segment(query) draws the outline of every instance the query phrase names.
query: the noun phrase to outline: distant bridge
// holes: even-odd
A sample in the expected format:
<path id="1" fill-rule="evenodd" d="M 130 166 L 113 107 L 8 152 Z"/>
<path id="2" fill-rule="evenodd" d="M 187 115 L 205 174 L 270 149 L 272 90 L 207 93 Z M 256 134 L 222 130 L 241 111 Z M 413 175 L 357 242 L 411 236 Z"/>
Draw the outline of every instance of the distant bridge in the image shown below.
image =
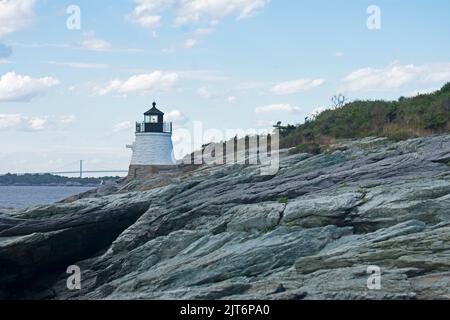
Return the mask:
<path id="1" fill-rule="evenodd" d="M 72 171 L 51 171 L 45 172 L 29 173 L 32 174 L 36 174 L 40 175 L 47 174 L 58 175 L 79 174 L 79 178 L 83 178 L 84 174 L 101 173 L 128 173 L 128 170 L 122 170 L 120 169 L 116 170 L 112 169 L 102 170 L 84 170 L 83 167 L 83 160 L 79 160 L 79 169 L 75 171 L 71 170 Z M 28 173 L 19 173 L 19 175 L 23 175 Z"/>

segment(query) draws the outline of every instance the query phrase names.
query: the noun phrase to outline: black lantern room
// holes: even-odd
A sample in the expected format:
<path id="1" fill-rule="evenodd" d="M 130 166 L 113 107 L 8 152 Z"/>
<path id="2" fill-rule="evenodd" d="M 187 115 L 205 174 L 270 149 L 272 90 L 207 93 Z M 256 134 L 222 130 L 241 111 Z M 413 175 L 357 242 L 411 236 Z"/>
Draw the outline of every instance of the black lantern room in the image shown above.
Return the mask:
<path id="1" fill-rule="evenodd" d="M 153 106 L 151 109 L 144 113 L 144 123 L 136 123 L 136 132 L 141 133 L 145 132 L 148 133 L 152 132 L 153 133 L 161 133 L 163 132 L 168 133 L 172 133 L 172 123 L 164 123 L 164 113 L 156 108 L 156 102 L 153 102 Z"/>

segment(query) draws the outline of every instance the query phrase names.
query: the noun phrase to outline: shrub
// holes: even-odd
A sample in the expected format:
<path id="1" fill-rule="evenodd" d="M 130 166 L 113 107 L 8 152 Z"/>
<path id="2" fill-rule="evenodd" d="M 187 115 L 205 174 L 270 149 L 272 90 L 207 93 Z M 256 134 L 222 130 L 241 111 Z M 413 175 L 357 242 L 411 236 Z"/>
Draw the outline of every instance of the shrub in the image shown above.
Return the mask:
<path id="1" fill-rule="evenodd" d="M 381 100 L 369 101 L 356 100 L 341 107 L 326 110 L 317 115 L 313 119 L 294 127 L 288 125 L 289 129 L 280 138 L 280 147 L 285 148 L 295 147 L 291 150 L 291 154 L 306 152 L 314 154 L 320 152 L 317 144 L 308 142 L 313 140 L 323 146 L 331 144 L 326 140 L 351 139 L 373 136 L 383 136 L 387 131 L 392 141 L 399 141 L 415 137 L 413 133 L 420 136 L 450 132 L 450 83 L 447 83 L 441 90 L 428 94 L 423 94 L 412 97 L 403 97 L 395 101 L 385 101 Z"/>
<path id="2" fill-rule="evenodd" d="M 396 142 L 402 141 L 414 138 L 416 138 L 418 137 L 414 134 L 410 132 L 406 131 L 400 131 L 396 132 L 388 133 L 386 136 L 388 140 Z"/>
<path id="3" fill-rule="evenodd" d="M 287 204 L 289 200 L 287 197 L 279 197 L 277 200 L 278 203 L 283 204 Z"/>
<path id="4" fill-rule="evenodd" d="M 269 233 L 273 231 L 274 229 L 274 227 L 267 226 L 265 227 L 261 230 L 263 234 L 264 233 Z"/>
<path id="5" fill-rule="evenodd" d="M 314 155 L 322 153 L 321 152 L 321 150 L 320 145 L 314 142 L 306 142 L 308 143 L 303 143 L 299 145 L 298 145 L 289 151 L 290 154 L 308 153 Z"/>

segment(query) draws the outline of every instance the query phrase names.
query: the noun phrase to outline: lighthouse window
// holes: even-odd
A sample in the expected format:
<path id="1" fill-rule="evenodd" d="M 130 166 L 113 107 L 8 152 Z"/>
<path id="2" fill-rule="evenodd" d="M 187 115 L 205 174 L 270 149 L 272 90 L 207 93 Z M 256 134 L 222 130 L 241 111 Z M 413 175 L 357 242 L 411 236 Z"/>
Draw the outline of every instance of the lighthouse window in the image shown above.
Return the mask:
<path id="1" fill-rule="evenodd" d="M 158 121 L 158 117 L 156 116 L 151 116 L 150 121 L 150 123 L 157 123 Z"/>

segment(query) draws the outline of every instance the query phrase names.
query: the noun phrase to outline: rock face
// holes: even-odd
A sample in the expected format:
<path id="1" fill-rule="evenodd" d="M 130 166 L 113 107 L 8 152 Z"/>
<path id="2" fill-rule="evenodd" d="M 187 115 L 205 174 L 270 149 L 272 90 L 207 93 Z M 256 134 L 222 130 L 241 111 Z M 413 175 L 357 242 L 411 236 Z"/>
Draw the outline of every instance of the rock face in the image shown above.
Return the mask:
<path id="1" fill-rule="evenodd" d="M 203 167 L 187 172 L 180 171 L 156 176 L 143 181 L 133 181 L 115 186 L 72 202 L 31 208 L 21 211 L 0 213 L 0 298 L 95 299 L 450 299 L 450 136 L 422 138 L 395 143 L 380 139 L 367 139 L 343 142 L 330 148 L 329 152 L 314 156 L 305 154 L 291 155 L 282 151 L 279 172 L 273 176 L 262 176 L 257 165 Z M 66 285 L 66 267 L 74 264 L 81 268 L 82 290 L 70 291 Z M 380 289 L 368 289 L 369 269 L 375 265 L 381 272 Z"/>

